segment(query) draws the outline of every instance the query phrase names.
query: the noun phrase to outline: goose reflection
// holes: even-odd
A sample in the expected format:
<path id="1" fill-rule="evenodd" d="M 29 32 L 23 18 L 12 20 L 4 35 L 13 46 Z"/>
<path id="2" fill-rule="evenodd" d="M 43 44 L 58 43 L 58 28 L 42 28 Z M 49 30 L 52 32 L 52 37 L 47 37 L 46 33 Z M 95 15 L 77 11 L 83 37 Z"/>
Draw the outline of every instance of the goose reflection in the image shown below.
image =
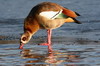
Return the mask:
<path id="1" fill-rule="evenodd" d="M 63 52 L 59 52 L 55 51 L 51 53 L 44 54 L 38 53 L 35 52 L 30 49 L 23 49 L 21 52 L 21 57 L 24 59 L 28 59 L 30 60 L 26 60 L 25 63 L 26 63 L 25 66 L 30 66 L 34 65 L 37 66 L 37 64 L 40 65 L 44 66 L 48 66 L 52 64 L 54 65 L 52 66 L 55 66 L 59 64 L 65 64 L 65 66 L 67 65 L 68 66 L 76 66 L 73 64 L 68 64 L 70 61 L 70 63 L 74 62 L 72 63 L 77 62 L 75 63 L 79 62 L 79 55 L 75 52 L 67 52 L 69 53 L 65 52 L 67 53 Z"/>

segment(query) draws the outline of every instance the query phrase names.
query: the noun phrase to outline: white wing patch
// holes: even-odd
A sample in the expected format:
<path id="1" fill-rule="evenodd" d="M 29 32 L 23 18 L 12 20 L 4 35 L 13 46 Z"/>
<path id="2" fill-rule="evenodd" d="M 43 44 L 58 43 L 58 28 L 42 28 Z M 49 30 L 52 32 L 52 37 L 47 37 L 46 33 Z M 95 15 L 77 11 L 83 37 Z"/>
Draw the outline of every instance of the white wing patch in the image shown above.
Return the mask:
<path id="1" fill-rule="evenodd" d="M 49 19 L 55 19 L 58 15 L 62 13 L 62 10 L 58 11 L 45 11 L 40 13 L 39 15 L 40 15 Z"/>

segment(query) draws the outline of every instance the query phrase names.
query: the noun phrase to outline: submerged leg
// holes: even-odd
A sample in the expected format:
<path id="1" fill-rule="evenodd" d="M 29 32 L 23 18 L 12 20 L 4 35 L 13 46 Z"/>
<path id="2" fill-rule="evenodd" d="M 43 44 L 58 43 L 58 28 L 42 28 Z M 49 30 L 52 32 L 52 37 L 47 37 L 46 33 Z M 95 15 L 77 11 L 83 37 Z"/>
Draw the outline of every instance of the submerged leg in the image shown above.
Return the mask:
<path id="1" fill-rule="evenodd" d="M 51 52 L 52 52 L 51 41 L 51 37 L 52 31 L 53 30 L 49 29 L 47 31 L 47 43 L 42 43 L 38 45 L 43 45 L 48 46 L 48 51 Z"/>

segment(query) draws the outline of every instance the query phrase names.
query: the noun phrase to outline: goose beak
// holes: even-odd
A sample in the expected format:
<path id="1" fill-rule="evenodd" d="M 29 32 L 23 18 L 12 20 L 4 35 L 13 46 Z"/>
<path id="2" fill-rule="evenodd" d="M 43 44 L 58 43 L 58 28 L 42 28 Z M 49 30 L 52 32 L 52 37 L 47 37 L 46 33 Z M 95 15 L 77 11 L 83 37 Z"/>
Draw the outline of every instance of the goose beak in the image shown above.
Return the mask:
<path id="1" fill-rule="evenodd" d="M 19 49 L 23 49 L 24 43 L 20 43 Z"/>

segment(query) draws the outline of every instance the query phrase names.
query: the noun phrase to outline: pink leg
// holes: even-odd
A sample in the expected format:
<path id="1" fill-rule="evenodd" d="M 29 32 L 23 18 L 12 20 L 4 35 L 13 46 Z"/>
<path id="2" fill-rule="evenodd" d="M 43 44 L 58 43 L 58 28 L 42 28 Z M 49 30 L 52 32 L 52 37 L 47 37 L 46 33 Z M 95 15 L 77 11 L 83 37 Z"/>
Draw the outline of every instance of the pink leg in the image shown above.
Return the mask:
<path id="1" fill-rule="evenodd" d="M 52 30 L 49 29 L 47 32 L 48 32 L 48 39 L 47 37 L 48 45 L 48 51 L 51 52 L 52 52 L 51 42 L 51 38 Z"/>
<path id="2" fill-rule="evenodd" d="M 52 31 L 53 30 L 49 29 L 47 31 L 48 35 L 47 33 L 48 37 L 47 35 L 47 43 L 42 43 L 38 45 L 43 45 L 48 46 L 48 51 L 51 52 L 52 52 L 51 41 L 51 37 Z"/>

